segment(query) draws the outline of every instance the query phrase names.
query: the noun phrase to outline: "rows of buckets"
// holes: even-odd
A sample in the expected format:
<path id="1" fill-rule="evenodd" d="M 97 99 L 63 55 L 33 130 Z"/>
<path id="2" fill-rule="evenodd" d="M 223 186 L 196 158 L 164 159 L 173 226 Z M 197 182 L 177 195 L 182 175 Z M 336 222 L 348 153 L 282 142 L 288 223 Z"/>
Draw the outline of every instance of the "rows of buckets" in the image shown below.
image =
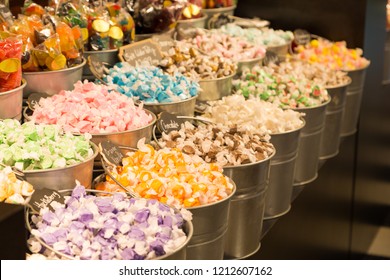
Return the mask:
<path id="1" fill-rule="evenodd" d="M 320 162 L 338 155 L 341 139 L 356 132 L 366 72 L 366 68 L 348 72 L 350 81 L 342 86 L 327 89 L 331 97 L 328 102 L 317 107 L 300 109 L 295 110 L 305 113 L 303 126 L 296 130 L 278 134 L 271 134 L 271 142 L 276 150 L 272 157 L 256 163 L 224 168 L 224 173 L 235 183 L 235 191 L 227 198 L 214 204 L 189 208 L 193 215 L 190 238 L 181 253 L 171 255 L 166 258 L 187 259 L 244 259 L 254 254 L 259 250 L 264 220 L 276 219 L 290 211 L 293 187 L 308 184 L 317 178 Z M 41 187 L 49 187 L 55 185 L 72 185 L 76 179 L 86 186 L 91 186 L 94 175 L 103 171 L 96 146 L 102 141 L 109 140 L 121 146 L 134 147 L 140 138 L 152 139 L 152 132 L 156 122 L 156 116 L 154 121 L 146 127 L 133 131 L 92 136 L 95 152 L 93 159 L 75 166 L 58 170 L 34 171 L 26 172 L 26 177 L 31 184 Z M 85 61 L 83 64 L 73 68 L 58 71 L 29 73 L 23 73 L 23 83 L 20 88 L 0 94 L 0 119 L 11 118 L 22 120 L 22 99 L 34 92 L 44 92 L 51 95 L 64 89 L 72 89 L 75 82 L 86 77 L 89 71 Z M 195 98 L 163 106 L 156 105 L 148 108 L 154 115 L 164 111 L 190 116 L 195 114 Z M 117 51 L 103 51 L 99 53 L 85 55 L 98 55 L 100 60 L 113 64 L 117 58 Z M 231 89 L 231 78 L 223 83 L 208 85 L 214 91 Z M 218 95 L 204 98 L 210 100 L 222 97 Z M 20 104 L 16 109 L 14 104 Z"/>

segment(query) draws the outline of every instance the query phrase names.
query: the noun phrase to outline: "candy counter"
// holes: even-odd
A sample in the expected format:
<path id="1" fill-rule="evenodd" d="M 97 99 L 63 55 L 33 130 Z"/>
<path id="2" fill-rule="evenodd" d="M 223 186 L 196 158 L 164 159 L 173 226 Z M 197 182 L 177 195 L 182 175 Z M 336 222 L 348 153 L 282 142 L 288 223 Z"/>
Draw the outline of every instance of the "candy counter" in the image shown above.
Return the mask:
<path id="1" fill-rule="evenodd" d="M 259 29 L 243 28 L 233 22 L 238 19 L 230 10 L 224 15 L 211 17 L 218 22 L 227 19 L 229 23 L 216 28 L 177 25 L 177 30 L 189 29 L 193 34 L 175 41 L 171 36 L 172 24 L 151 26 L 143 15 L 114 3 L 96 7 L 61 0 L 54 10 L 46 9 L 32 1 L 25 1 L 21 16 L 15 20 L 15 28 L 1 34 L 2 41 L 11 40 L 23 45 L 23 53 L 16 57 L 5 56 L 0 74 L 14 75 L 15 84 L 10 90 L 36 83 L 38 87 L 20 90 L 16 107 L 19 114 L 2 117 L 0 124 L 3 135 L 0 154 L 2 177 L 2 207 L 11 202 L 25 206 L 26 239 L 28 259 L 234 259 L 261 258 L 263 241 L 282 220 L 288 219 L 297 202 L 311 184 L 315 184 L 328 160 L 336 160 L 343 151 L 346 135 L 356 135 L 357 119 L 352 121 L 352 129 L 343 135 L 342 124 L 350 107 L 359 117 L 360 101 L 364 84 L 364 76 L 356 78 L 351 72 L 368 68 L 370 61 L 364 57 L 361 49 L 348 48 L 346 43 L 313 36 L 304 42 L 294 41 L 293 31 L 273 28 L 273 24 Z M 213 8 L 191 1 L 185 7 L 180 0 L 170 3 L 170 19 L 174 22 L 194 19 L 211 10 L 237 6 L 225 0 Z M 118 62 L 108 60 L 102 53 L 110 49 L 118 51 Z M 359 98 L 347 106 L 347 93 L 359 91 Z M 155 2 L 154 13 L 157 18 L 168 8 Z M 71 78 L 62 73 L 75 67 L 83 69 Z M 54 84 L 44 75 L 61 74 Z M 163 34 L 168 46 L 152 36 Z M 29 197 L 13 196 L 17 189 Z M 77 213 L 77 222 L 65 218 Z M 21 28 L 34 29 L 20 34 Z M 282 53 L 278 46 L 289 46 Z M 357 90 L 349 86 L 358 83 Z"/>

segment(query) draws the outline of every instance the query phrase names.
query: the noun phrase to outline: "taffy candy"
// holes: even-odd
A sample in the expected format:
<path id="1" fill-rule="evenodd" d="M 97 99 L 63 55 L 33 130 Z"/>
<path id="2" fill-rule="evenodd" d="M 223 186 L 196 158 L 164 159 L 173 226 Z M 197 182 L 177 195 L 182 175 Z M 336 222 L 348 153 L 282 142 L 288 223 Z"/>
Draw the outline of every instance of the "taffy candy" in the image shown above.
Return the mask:
<path id="1" fill-rule="evenodd" d="M 175 73 L 180 73 L 193 80 L 199 81 L 200 80 L 211 80 L 234 75 L 238 66 L 229 60 L 217 55 L 211 56 L 200 52 L 189 44 L 179 41 L 175 41 L 175 45 L 166 52 L 163 53 L 163 58 L 159 66 L 166 72 L 172 75 Z"/>
<path id="2" fill-rule="evenodd" d="M 296 108 L 315 107 L 327 102 L 330 98 L 326 88 L 322 85 L 317 84 L 310 80 L 301 77 L 297 77 L 294 72 L 284 73 L 279 73 L 279 68 L 276 64 L 272 64 L 265 67 L 254 66 L 251 70 L 245 69 L 240 79 L 234 80 L 233 83 L 233 88 L 238 94 L 242 94 L 246 97 L 253 95 L 257 96 L 263 100 L 277 104 L 283 108 Z"/>
<path id="3" fill-rule="evenodd" d="M 13 204 L 25 204 L 29 198 L 30 198 L 34 191 L 34 189 L 32 185 L 25 181 L 18 179 L 12 169 L 8 166 L 1 170 L 0 171 L 0 202 L 12 203 Z"/>
<path id="4" fill-rule="evenodd" d="M 9 166 L 14 166 L 21 170 L 27 170 L 61 168 L 82 162 L 91 157 L 94 152 L 89 142 L 90 136 L 86 134 L 77 136 L 67 133 L 63 133 L 59 126 L 53 125 L 36 125 L 32 122 L 27 122 L 20 124 L 17 120 L 7 119 L 0 122 L 0 162 Z"/>
<path id="5" fill-rule="evenodd" d="M 138 150 L 134 152 L 128 152 L 122 161 L 123 166 L 118 167 L 113 169 L 111 173 L 121 184 L 144 198 L 155 199 L 167 204 L 176 208 L 189 207 L 211 204 L 228 197 L 233 191 L 234 187 L 229 178 L 223 175 L 221 166 L 216 163 L 206 163 L 200 156 L 186 154 L 176 148 L 163 148 L 156 151 L 150 144 L 144 144 L 144 138 L 138 142 Z M 106 184 L 115 184 L 108 174 Z"/>
<path id="6" fill-rule="evenodd" d="M 113 85 L 117 91 L 128 96 L 145 103 L 168 103 L 187 99 L 197 95 L 199 91 L 200 87 L 198 83 L 189 79 L 180 73 L 174 73 L 171 75 L 164 73 L 162 69 L 154 66 L 141 66 L 135 67 L 125 62 L 120 62 L 109 70 L 109 74 L 104 76 L 104 81 L 110 85 Z"/>
<path id="7" fill-rule="evenodd" d="M 164 147 L 178 148 L 184 153 L 191 155 L 195 155 L 199 156 L 207 162 L 217 163 L 222 166 L 236 166 L 244 164 L 259 162 L 268 158 L 273 154 L 275 150 L 273 146 L 269 141 L 269 134 L 261 135 L 254 131 L 250 131 L 236 125 L 227 126 L 223 124 L 204 123 L 200 123 L 196 126 L 191 123 L 186 121 L 178 131 L 172 131 L 167 134 L 163 132 L 161 137 L 157 142 L 159 146 Z"/>
<path id="8" fill-rule="evenodd" d="M 235 125 L 241 129 L 261 134 L 275 134 L 288 132 L 302 127 L 304 123 L 302 118 L 305 114 L 289 109 L 282 109 L 277 104 L 265 101 L 253 96 L 246 98 L 242 95 L 236 94 L 224 97 L 220 100 L 212 101 L 208 101 L 208 105 L 201 117 L 215 123 L 223 124 L 227 126 L 233 126 Z"/>
<path id="9" fill-rule="evenodd" d="M 198 27 L 196 36 L 193 38 L 188 38 L 183 40 L 186 42 L 192 44 L 199 49 L 204 52 L 210 55 L 222 56 L 235 62 L 248 60 L 256 58 L 264 58 L 266 50 L 263 46 L 259 45 L 255 45 L 242 38 L 230 36 L 222 33 L 217 30 L 212 30 L 212 31 L 200 29 Z"/>
<path id="10" fill-rule="evenodd" d="M 352 49 L 347 47 L 346 41 L 340 41 L 334 42 L 321 38 L 311 40 L 308 44 L 304 45 L 300 45 L 295 48 L 296 55 L 294 56 L 297 58 L 308 61 L 311 63 L 320 63 L 325 65 L 331 69 L 342 70 L 347 71 L 359 69 L 369 66 L 369 61 L 363 57 L 363 53 L 362 49 L 358 48 Z"/>
<path id="11" fill-rule="evenodd" d="M 234 5 L 234 1 L 232 0 L 202 0 L 202 7 L 206 9 L 220 8 L 233 6 Z"/>
<path id="12" fill-rule="evenodd" d="M 284 45 L 291 42 L 294 38 L 293 32 L 289 31 L 280 30 L 276 30 L 271 28 L 261 28 L 263 29 L 255 28 L 243 28 L 233 23 L 229 23 L 220 27 L 218 31 L 232 36 L 244 38 L 253 44 L 268 47 Z"/>
<path id="13" fill-rule="evenodd" d="M 32 226 L 31 237 L 28 241 L 30 251 L 34 254 L 41 254 L 48 259 L 57 258 L 52 250 L 47 250 L 35 239 L 38 238 L 56 251 L 75 259 L 88 260 L 133 260 L 154 259 L 174 252 L 184 244 L 188 239 L 183 227 L 185 222 L 192 218 L 189 212 L 176 212 L 171 208 L 155 200 L 149 200 L 142 198 L 130 198 L 120 193 L 116 193 L 111 196 L 95 196 L 87 193 L 83 186 L 77 185 L 73 190 L 70 196 L 65 196 L 65 204 L 56 204 L 53 212 L 46 208 L 41 210 L 40 214 L 31 216 Z"/>
<path id="14" fill-rule="evenodd" d="M 14 36 L 11 34 L 5 32 L 1 32 L 0 37 L 0 92 L 5 92 L 16 88 L 21 85 L 22 77 L 21 59 L 22 55 L 22 45 L 23 45 L 21 37 Z"/>
<path id="15" fill-rule="evenodd" d="M 119 132 L 133 130 L 147 125 L 152 121 L 153 117 L 149 114 L 140 106 L 136 106 L 131 98 L 112 90 L 108 87 L 104 85 L 99 85 L 86 81 L 84 82 L 78 81 L 74 86 L 73 90 L 66 91 L 64 90 L 53 96 L 46 98 L 41 98 L 38 104 L 34 107 L 34 111 L 31 117 L 31 121 L 40 124 L 56 124 L 62 127 L 65 131 L 73 133 L 92 133 L 90 134 Z"/>
<path id="16" fill-rule="evenodd" d="M 173 0 L 169 1 L 163 0 L 127 0 L 126 3 L 127 8 L 130 12 L 134 19 L 136 24 L 136 34 L 140 34 L 161 33 L 173 29 L 177 21 L 180 17 L 185 6 L 188 0 Z"/>

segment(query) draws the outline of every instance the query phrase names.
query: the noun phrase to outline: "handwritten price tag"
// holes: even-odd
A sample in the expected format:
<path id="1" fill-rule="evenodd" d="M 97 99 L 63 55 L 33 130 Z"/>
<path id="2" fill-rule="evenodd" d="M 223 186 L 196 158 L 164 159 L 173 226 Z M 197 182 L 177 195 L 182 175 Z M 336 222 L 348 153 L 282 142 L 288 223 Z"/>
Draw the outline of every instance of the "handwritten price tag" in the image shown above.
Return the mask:
<path id="1" fill-rule="evenodd" d="M 180 130 L 181 126 L 185 121 L 184 119 L 181 119 L 177 117 L 177 115 L 166 112 L 162 112 L 161 114 L 160 112 L 159 118 L 157 122 L 157 128 L 158 128 L 160 132 L 168 133 L 172 131 L 176 131 Z"/>
<path id="2" fill-rule="evenodd" d="M 53 204 L 56 203 L 64 204 L 65 202 L 65 198 L 58 192 L 54 190 L 45 188 L 43 189 L 39 189 L 35 190 L 29 202 L 29 206 L 37 213 L 39 213 L 41 209 L 47 208 L 48 206 L 49 210 L 54 211 Z"/>
<path id="3" fill-rule="evenodd" d="M 160 46 L 152 39 L 148 39 L 130 44 L 119 48 L 119 58 L 122 62 L 126 62 L 133 66 L 138 66 L 144 64 L 145 62 L 151 65 L 158 65 L 162 59 L 162 55 Z"/>
<path id="4" fill-rule="evenodd" d="M 103 158 L 110 163 L 111 163 L 117 166 L 121 165 L 123 157 L 123 156 L 122 152 L 118 146 L 110 141 L 104 141 L 99 144 Z"/>

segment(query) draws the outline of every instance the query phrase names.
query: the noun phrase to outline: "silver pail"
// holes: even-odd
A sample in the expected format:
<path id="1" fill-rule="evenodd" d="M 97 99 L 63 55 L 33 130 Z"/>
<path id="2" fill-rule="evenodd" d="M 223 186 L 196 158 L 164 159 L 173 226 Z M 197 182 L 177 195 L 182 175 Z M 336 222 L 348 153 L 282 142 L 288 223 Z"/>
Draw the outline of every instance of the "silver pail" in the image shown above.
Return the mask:
<path id="1" fill-rule="evenodd" d="M 264 219 L 270 219 L 277 218 L 287 213 L 291 207 L 291 199 L 294 181 L 294 175 L 301 131 L 305 125 L 303 121 L 303 125 L 297 129 L 283 133 L 271 134 L 270 142 L 274 145 L 276 151 L 275 156 L 271 159 L 270 166 L 269 186 L 268 187 L 265 203 L 265 210 Z"/>
<path id="2" fill-rule="evenodd" d="M 318 175 L 317 171 L 318 169 L 318 165 L 321 139 L 325 121 L 325 116 L 326 108 L 330 101 L 330 98 L 327 102 L 315 107 L 302 108 L 294 109 L 294 110 L 305 114 L 304 118 L 306 123 L 304 127 L 301 131 L 298 149 L 298 156 L 296 160 L 296 165 L 294 175 L 294 185 L 303 185 L 314 181 Z"/>
<path id="3" fill-rule="evenodd" d="M 192 238 L 187 247 L 187 260 L 222 260 L 224 255 L 224 246 L 226 238 L 226 234 L 228 229 L 229 215 L 231 200 L 236 191 L 236 187 L 233 181 L 234 188 L 232 192 L 227 198 L 211 204 L 185 208 L 193 214 L 192 221 L 194 228 L 194 232 Z"/>
<path id="4" fill-rule="evenodd" d="M 365 80 L 366 70 L 369 64 L 365 67 L 360 69 L 355 70 L 347 71 L 348 75 L 352 80 L 351 84 L 347 87 L 347 91 L 345 108 L 342 122 L 341 131 L 341 137 L 344 137 L 352 135 L 356 132 L 359 115 Z"/>
<path id="5" fill-rule="evenodd" d="M 345 84 L 333 87 L 328 87 L 327 90 L 331 97 L 331 101 L 326 108 L 324 129 L 322 135 L 321 139 L 319 159 L 323 160 L 331 158 L 337 155 L 339 151 L 340 139 L 341 126 L 343 118 L 345 107 L 345 103 L 347 91 L 347 86 L 351 83 L 351 79 L 349 77 L 348 80 Z"/>
<path id="6" fill-rule="evenodd" d="M 4 92 L 0 92 L 0 119 L 15 119 L 19 121 L 20 121 L 22 116 L 23 94 L 23 90 L 26 86 L 26 81 L 24 78 L 22 81 L 22 85 L 14 89 Z"/>
<path id="7" fill-rule="evenodd" d="M 266 50 L 269 51 L 270 51 L 278 55 L 278 57 L 285 58 L 286 56 L 289 52 L 291 45 L 291 41 L 289 41 L 284 44 L 272 46 L 266 46 Z"/>
<path id="8" fill-rule="evenodd" d="M 91 56 L 102 62 L 108 63 L 109 64 L 113 66 L 118 62 L 119 62 L 118 54 L 118 50 L 116 49 L 110 49 L 112 50 L 91 51 L 85 51 L 84 54 L 84 58 L 87 60 L 89 56 Z M 95 77 L 90 70 L 89 65 L 85 65 L 83 68 L 82 79 L 86 79 L 90 81 L 94 81 Z"/>
<path id="9" fill-rule="evenodd" d="M 225 96 L 231 95 L 232 93 L 232 85 L 233 77 L 234 77 L 236 73 L 232 74 L 232 75 L 215 79 L 205 80 L 200 80 L 198 81 L 201 89 L 200 93 L 198 97 L 198 100 L 203 101 L 211 101 L 218 100 Z"/>
<path id="10" fill-rule="evenodd" d="M 207 15 L 203 15 L 202 17 L 192 19 L 178 20 L 176 26 L 176 30 L 183 29 L 196 28 L 200 28 L 204 29 L 206 26 Z"/>
<path id="11" fill-rule="evenodd" d="M 224 174 L 231 178 L 236 184 L 237 190 L 231 201 L 229 220 L 229 227 L 226 235 L 225 248 L 225 259 L 242 259 L 254 254 L 260 249 L 260 241 L 263 223 L 265 204 L 265 199 L 269 181 L 269 177 L 270 161 L 275 152 L 270 157 L 261 161 L 255 163 L 229 167 L 224 167 Z"/>
<path id="12" fill-rule="evenodd" d="M 206 28 L 211 29 L 210 25 L 209 27 L 209 22 L 212 17 L 217 14 L 234 15 L 234 12 L 236 8 L 236 5 L 235 5 L 228 7 L 214 8 L 206 9 L 202 9 L 202 12 L 207 15 L 206 24 Z"/>
<path id="13" fill-rule="evenodd" d="M 238 61 L 237 64 L 237 68 L 236 72 L 239 76 L 243 71 L 245 69 L 251 69 L 255 66 L 257 65 L 260 66 L 262 65 L 262 60 L 263 62 L 264 57 L 258 57 L 260 58 L 255 58 L 246 60 Z"/>
<path id="14" fill-rule="evenodd" d="M 143 107 L 148 110 L 152 112 L 158 116 L 161 112 L 166 112 L 183 116 L 194 116 L 196 100 L 199 96 L 197 95 L 187 99 L 173 102 L 165 103 L 157 103 L 153 104 L 149 103 L 144 103 Z"/>

